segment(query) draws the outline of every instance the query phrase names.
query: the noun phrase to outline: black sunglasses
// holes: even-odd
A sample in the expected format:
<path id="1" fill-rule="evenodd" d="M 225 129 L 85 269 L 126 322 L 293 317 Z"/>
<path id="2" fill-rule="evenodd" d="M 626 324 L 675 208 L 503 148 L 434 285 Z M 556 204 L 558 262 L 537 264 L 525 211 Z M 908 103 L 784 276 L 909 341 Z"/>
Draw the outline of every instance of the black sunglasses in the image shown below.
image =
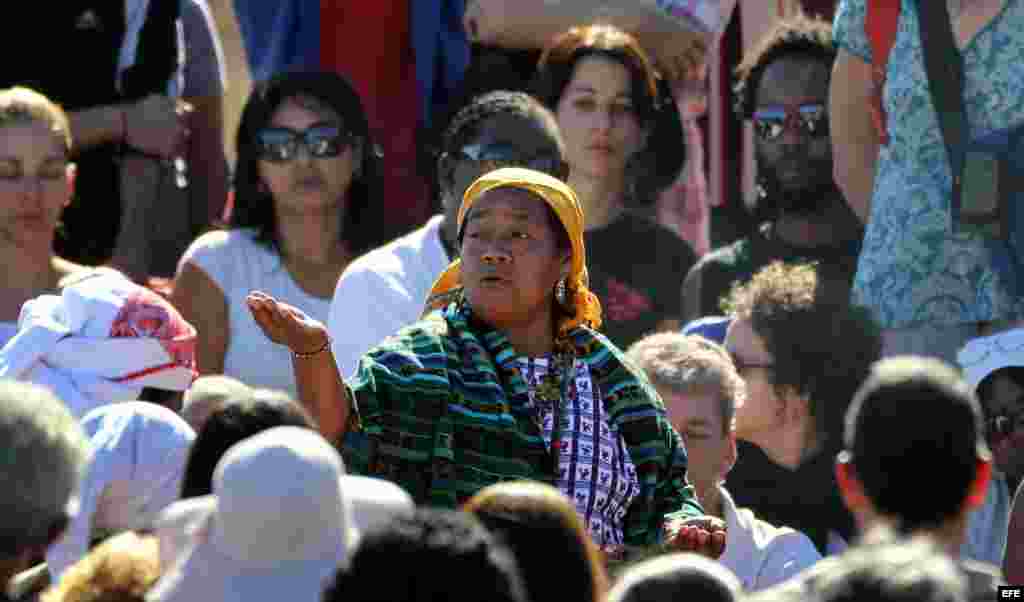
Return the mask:
<path id="1" fill-rule="evenodd" d="M 256 136 L 260 158 L 269 162 L 282 163 L 294 160 L 298 154 L 300 145 L 304 145 L 313 158 L 331 158 L 339 156 L 356 138 L 353 134 L 335 125 L 325 124 L 316 124 L 303 131 L 282 127 L 270 127 L 260 130 Z"/>
<path id="2" fill-rule="evenodd" d="M 545 173 L 561 180 L 567 180 L 569 175 L 569 165 L 559 157 L 545 154 L 529 158 L 524 158 L 522 153 L 518 148 L 511 145 L 497 144 L 493 145 L 470 145 L 452 153 L 447 153 L 441 157 L 449 161 L 474 164 L 481 174 L 505 167 L 522 167 Z"/>
<path id="3" fill-rule="evenodd" d="M 752 121 L 756 135 L 763 141 L 774 141 L 780 137 L 787 127 L 794 127 L 799 131 L 811 138 L 821 138 L 829 135 L 828 113 L 826 106 L 820 103 L 812 103 L 791 107 L 779 105 L 757 109 L 752 116 Z"/>

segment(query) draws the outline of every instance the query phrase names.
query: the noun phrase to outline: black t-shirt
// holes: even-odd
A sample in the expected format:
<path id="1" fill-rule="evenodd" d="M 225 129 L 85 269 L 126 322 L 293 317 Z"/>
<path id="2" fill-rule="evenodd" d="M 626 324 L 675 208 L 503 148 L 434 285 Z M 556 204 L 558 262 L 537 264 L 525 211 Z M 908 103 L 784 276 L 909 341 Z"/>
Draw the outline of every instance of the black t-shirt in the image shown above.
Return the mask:
<path id="1" fill-rule="evenodd" d="M 606 227 L 585 232 L 585 239 L 590 286 L 602 304 L 603 325 L 600 330 L 617 346 L 624 349 L 643 336 L 654 331 L 660 321 L 668 319 L 681 319 L 681 300 L 679 292 L 683 278 L 696 261 L 696 255 L 687 243 L 665 227 L 631 213 L 627 213 Z"/>
<path id="2" fill-rule="evenodd" d="M 126 34 L 126 2 L 105 0 L 62 0 L 58 2 L 35 2 L 19 3 L 14 17 L 8 18 L 4 36 L 0 35 L 1 56 L 18 58 L 6 61 L 0 76 L 0 87 L 25 86 L 42 93 L 69 112 L 140 99 L 152 93 L 163 93 L 177 68 L 178 56 L 177 24 L 180 6 L 178 2 L 150 2 L 137 38 L 135 60 L 121 75 L 121 90 L 117 89 L 119 56 Z M 73 202 L 64 213 L 55 246 L 58 254 L 76 262 L 94 264 L 105 262 L 113 250 L 121 216 L 120 169 L 116 159 L 120 149 L 117 144 L 104 144 L 76 152 L 74 159 L 78 167 Z M 41 31 L 45 30 L 47 38 L 60 41 L 53 51 L 25 52 L 23 32 Z"/>
<path id="3" fill-rule="evenodd" d="M 856 523 L 841 498 L 834 474 L 834 465 L 837 449 L 832 446 L 810 458 L 794 470 L 775 464 L 760 447 L 745 441 L 738 441 L 738 460 L 727 476 L 726 487 L 738 506 L 751 509 L 759 518 L 777 526 L 786 526 L 802 532 L 810 538 L 822 555 L 826 554 L 829 531 L 834 531 L 849 543 L 856 534 Z"/>
<path id="4" fill-rule="evenodd" d="M 703 257 L 692 270 L 700 276 L 699 311 L 693 318 L 721 314 L 720 301 L 730 290 L 734 283 L 745 284 L 761 269 L 776 260 L 787 262 L 816 261 L 840 268 L 852 278 L 860 248 L 860 236 L 839 246 L 796 247 L 784 242 L 775 235 L 773 222 L 761 225 L 751 236 L 738 240 Z"/>

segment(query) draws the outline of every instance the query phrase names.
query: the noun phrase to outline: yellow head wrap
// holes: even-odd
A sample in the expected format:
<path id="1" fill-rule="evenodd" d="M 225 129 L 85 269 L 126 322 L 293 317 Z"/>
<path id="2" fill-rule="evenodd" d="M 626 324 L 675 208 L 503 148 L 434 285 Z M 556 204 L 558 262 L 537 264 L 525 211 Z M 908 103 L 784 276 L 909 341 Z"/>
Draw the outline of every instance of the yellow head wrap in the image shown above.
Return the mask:
<path id="1" fill-rule="evenodd" d="M 599 300 L 588 288 L 589 279 L 586 267 L 586 255 L 583 237 L 584 219 L 581 205 L 573 190 L 563 182 L 546 174 L 528 169 L 514 168 L 503 168 L 486 174 L 475 181 L 466 191 L 457 218 L 458 232 L 462 231 L 466 216 L 476 201 L 487 192 L 496 188 L 510 187 L 529 191 L 544 201 L 552 208 L 568 234 L 572 247 L 571 270 L 565 283 L 566 289 L 565 309 L 572 314 L 559 322 L 558 335 L 562 337 L 581 324 L 597 330 L 601 324 L 601 308 Z M 460 259 L 455 259 L 435 282 L 427 301 L 427 312 L 445 307 L 462 288 Z"/>

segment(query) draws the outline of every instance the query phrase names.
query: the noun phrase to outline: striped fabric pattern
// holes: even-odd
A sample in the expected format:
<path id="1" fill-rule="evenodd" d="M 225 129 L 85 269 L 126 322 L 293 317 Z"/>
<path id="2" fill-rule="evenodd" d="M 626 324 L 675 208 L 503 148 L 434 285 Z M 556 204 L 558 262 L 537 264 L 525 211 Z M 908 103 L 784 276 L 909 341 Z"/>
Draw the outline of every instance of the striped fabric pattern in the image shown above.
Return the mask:
<path id="1" fill-rule="evenodd" d="M 467 305 L 455 302 L 391 336 L 363 357 L 356 374 L 348 383 L 355 408 L 355 425 L 343 439 L 343 453 L 349 472 L 388 479 L 405 488 L 419 504 L 455 508 L 488 484 L 525 478 L 554 485 L 558 459 L 549 452 L 531 412 L 527 385 L 517 366 L 516 353 L 505 336 L 474 319 Z M 572 332 L 572 345 L 577 359 L 588 364 L 597 400 L 602 400 L 609 421 L 620 431 L 638 473 L 641 490 L 628 509 L 623 526 L 627 546 L 660 543 L 666 519 L 684 519 L 704 514 L 686 477 L 687 457 L 681 439 L 668 422 L 663 403 L 651 385 L 605 337 L 583 326 Z"/>

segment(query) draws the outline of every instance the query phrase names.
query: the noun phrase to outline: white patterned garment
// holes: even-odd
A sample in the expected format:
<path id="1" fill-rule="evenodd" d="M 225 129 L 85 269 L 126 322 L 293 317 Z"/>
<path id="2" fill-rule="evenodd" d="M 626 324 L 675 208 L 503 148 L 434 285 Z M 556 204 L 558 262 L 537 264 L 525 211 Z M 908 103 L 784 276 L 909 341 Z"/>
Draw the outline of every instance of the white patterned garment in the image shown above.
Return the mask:
<path id="1" fill-rule="evenodd" d="M 573 370 L 574 377 L 567 389 L 560 408 L 536 402 L 535 392 L 550 368 L 550 357 L 536 359 L 518 358 L 517 364 L 528 386 L 530 402 L 536 410 L 541 421 L 541 431 L 547 447 L 551 450 L 556 414 L 560 425 L 556 444 L 559 451 L 559 470 L 555 486 L 572 501 L 596 544 L 607 551 L 615 551 L 624 545 L 623 521 L 630 504 L 641 490 L 635 466 L 617 429 L 610 426 L 603 404 L 595 395 L 588 366 L 583 362 L 575 362 Z"/>

